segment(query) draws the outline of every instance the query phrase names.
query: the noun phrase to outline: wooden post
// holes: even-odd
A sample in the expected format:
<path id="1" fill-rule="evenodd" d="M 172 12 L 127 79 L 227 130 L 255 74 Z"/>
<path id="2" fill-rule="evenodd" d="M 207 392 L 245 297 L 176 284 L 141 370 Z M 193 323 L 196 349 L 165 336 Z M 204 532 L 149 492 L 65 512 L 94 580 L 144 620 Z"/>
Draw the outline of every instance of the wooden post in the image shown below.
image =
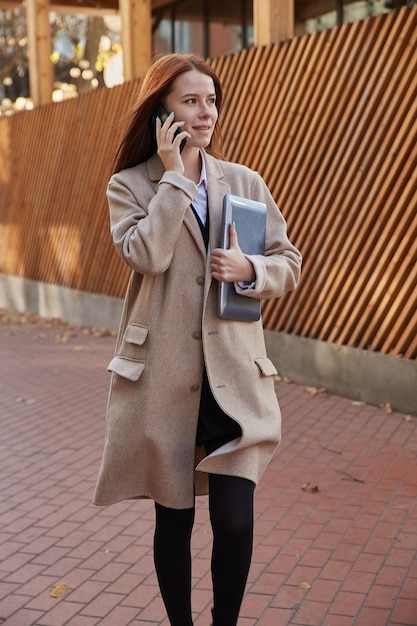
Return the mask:
<path id="1" fill-rule="evenodd" d="M 51 59 L 52 50 L 51 31 L 49 20 L 49 0 L 27 0 L 26 5 L 26 9 L 28 40 L 29 73 L 30 87 L 30 96 L 35 105 L 51 102 L 53 86 L 53 65 Z"/>
<path id="2" fill-rule="evenodd" d="M 294 37 L 294 4 L 295 0 L 253 0 L 254 30 L 255 42 L 255 46 L 266 45 L 290 38 Z"/>
<path id="3" fill-rule="evenodd" d="M 126 81 L 143 77 L 151 64 L 151 33 L 152 29 L 151 12 L 151 0 L 120 0 L 119 5 L 122 22 L 122 38 L 124 65 L 124 80 Z"/>

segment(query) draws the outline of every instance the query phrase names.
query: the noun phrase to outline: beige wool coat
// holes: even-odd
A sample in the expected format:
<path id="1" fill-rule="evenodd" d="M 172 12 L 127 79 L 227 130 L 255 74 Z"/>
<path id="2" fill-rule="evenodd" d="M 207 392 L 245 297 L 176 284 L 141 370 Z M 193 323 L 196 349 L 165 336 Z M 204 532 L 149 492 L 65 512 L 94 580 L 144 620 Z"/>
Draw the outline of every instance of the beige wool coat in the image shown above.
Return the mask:
<path id="1" fill-rule="evenodd" d="M 210 250 L 220 246 L 223 196 L 228 193 L 263 201 L 267 206 L 266 256 L 250 256 L 256 275 L 255 287 L 243 293 L 248 297 L 275 298 L 297 287 L 302 256 L 287 238 L 285 222 L 261 177 L 244 166 L 221 161 L 205 153 L 208 187 L 210 241 L 207 255 L 199 226 L 189 204 L 198 193 L 195 183 L 175 172 L 165 172 L 159 157 L 155 155 L 147 162 L 115 174 L 110 180 L 107 193 L 110 210 L 111 230 L 116 249 L 133 271 L 128 287 L 114 357 L 109 366 L 112 373 L 107 415 L 105 445 L 94 497 L 95 505 L 106 505 L 125 499 L 150 497 L 164 506 L 175 508 L 192 508 L 195 495 L 207 494 L 207 472 L 244 477 L 257 483 L 281 438 L 281 418 L 273 381 L 275 367 L 266 355 L 262 322 L 222 321 L 217 315 L 218 282 L 210 277 Z M 204 362 L 213 395 L 223 411 L 240 424 L 243 435 L 206 456 L 195 444 Z"/>

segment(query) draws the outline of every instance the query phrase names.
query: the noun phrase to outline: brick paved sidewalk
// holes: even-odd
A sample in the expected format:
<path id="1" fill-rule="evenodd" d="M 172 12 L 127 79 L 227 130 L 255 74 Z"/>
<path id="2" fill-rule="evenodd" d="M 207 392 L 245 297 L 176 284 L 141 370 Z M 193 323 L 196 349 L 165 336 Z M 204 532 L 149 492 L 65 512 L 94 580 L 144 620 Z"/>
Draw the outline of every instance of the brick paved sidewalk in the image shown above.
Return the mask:
<path id="1" fill-rule="evenodd" d="M 79 330 L 43 322 L 21 326 L 4 322 L 0 327 L 0 488 L 0 623 L 9 626 L 138 626 L 168 626 L 157 586 L 152 559 L 153 503 L 145 501 L 127 502 L 104 508 L 93 507 L 91 500 L 104 436 L 104 417 L 109 377 L 105 369 L 114 349 L 114 337 L 96 337 Z M 356 405 L 348 400 L 282 382 L 276 383 L 284 418 L 284 440 L 257 489 L 254 557 L 239 626 L 417 626 L 417 420 L 395 413 L 389 414 L 379 408 Z M 199 498 L 193 540 L 193 606 L 196 626 L 208 626 L 211 602 L 210 565 L 211 537 L 205 498 Z M 63 597 L 51 598 L 51 591 L 61 583 L 70 590 Z"/>

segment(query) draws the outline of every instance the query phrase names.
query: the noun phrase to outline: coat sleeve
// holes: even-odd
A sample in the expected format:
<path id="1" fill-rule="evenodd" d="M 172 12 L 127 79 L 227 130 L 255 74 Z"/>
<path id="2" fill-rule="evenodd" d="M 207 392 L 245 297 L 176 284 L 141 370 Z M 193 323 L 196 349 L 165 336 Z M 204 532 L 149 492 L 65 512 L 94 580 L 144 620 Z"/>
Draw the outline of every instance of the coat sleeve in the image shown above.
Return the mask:
<path id="1" fill-rule="evenodd" d="M 153 275 L 165 272 L 170 266 L 175 247 L 183 222 L 185 213 L 198 191 L 197 186 L 190 180 L 175 172 L 164 172 L 155 192 L 149 190 L 150 184 L 149 180 L 138 181 L 140 173 L 132 169 L 131 173 L 127 170 L 114 175 L 108 183 L 107 196 L 110 212 L 110 220 L 111 232 L 116 249 L 124 261 L 134 270 L 144 275 Z"/>
<path id="2" fill-rule="evenodd" d="M 292 290 L 297 286 L 300 276 L 302 259 L 301 254 L 298 250 L 289 240 L 287 234 L 286 222 L 271 195 L 266 185 L 260 175 L 256 174 L 251 194 L 252 198 L 265 203 L 267 207 L 267 219 L 266 232 L 265 255 L 245 255 L 253 264 L 256 276 L 255 283 L 250 287 L 241 287 L 235 282 L 235 290 L 241 295 L 263 299 L 277 298 Z"/>

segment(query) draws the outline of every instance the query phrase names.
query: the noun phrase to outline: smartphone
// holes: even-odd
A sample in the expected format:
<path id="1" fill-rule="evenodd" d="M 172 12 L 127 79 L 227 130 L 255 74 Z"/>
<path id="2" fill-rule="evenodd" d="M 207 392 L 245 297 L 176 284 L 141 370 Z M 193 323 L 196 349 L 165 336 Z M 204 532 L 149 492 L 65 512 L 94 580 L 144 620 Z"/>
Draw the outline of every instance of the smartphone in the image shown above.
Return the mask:
<path id="1" fill-rule="evenodd" d="M 153 118 L 156 123 L 156 118 L 159 117 L 163 125 L 167 119 L 169 115 L 167 111 L 163 106 L 164 105 L 160 104 L 155 108 L 153 115 Z M 180 153 L 181 153 L 184 148 L 185 145 L 187 140 L 185 137 L 181 142 L 179 147 Z M 182 132 L 182 128 L 178 128 L 175 132 L 174 135 L 174 139 L 178 134 Z"/>

